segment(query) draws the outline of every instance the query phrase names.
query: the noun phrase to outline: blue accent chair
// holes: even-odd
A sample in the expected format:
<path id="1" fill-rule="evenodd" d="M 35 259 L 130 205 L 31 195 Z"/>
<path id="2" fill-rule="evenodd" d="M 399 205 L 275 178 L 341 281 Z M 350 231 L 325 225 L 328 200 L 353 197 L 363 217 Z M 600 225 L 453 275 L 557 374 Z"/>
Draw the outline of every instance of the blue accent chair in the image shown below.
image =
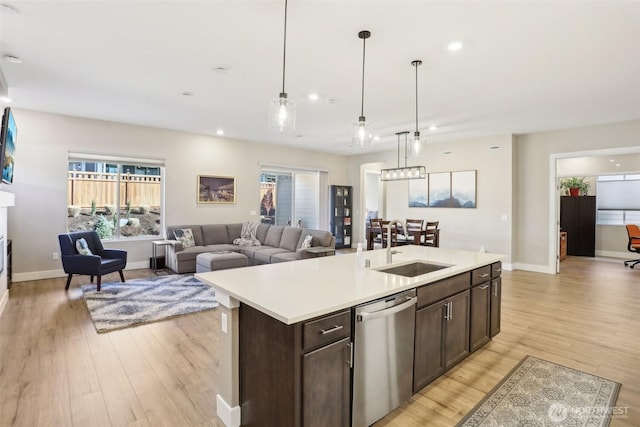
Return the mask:
<path id="1" fill-rule="evenodd" d="M 126 281 L 122 272 L 126 266 L 127 258 L 127 252 L 122 250 L 113 250 L 104 248 L 97 232 L 93 231 L 83 231 L 58 235 L 61 253 L 61 258 L 64 270 L 68 275 L 65 290 L 69 289 L 70 284 L 73 274 L 90 275 L 92 284 L 94 276 L 97 277 L 97 290 L 101 291 L 101 277 L 106 274 L 118 271 L 122 282 Z M 85 239 L 92 255 L 85 255 L 79 254 L 76 248 L 76 241 L 81 238 Z"/>

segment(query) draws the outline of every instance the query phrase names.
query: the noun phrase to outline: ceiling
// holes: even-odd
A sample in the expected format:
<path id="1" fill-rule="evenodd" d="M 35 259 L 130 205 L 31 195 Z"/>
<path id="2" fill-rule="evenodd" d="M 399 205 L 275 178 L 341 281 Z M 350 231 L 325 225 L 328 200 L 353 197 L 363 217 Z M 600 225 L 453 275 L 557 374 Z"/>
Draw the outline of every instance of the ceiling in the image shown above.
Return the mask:
<path id="1" fill-rule="evenodd" d="M 430 143 L 506 133 L 518 134 L 640 119 L 640 1 L 359 1 L 355 0 L 323 1 L 289 0 L 288 9 L 286 72 L 286 93 L 298 103 L 296 132 L 284 134 L 267 130 L 268 102 L 280 94 L 282 83 L 284 1 L 50 1 L 0 0 L 0 54 L 20 57 L 21 65 L 1 60 L 13 107 L 211 135 L 221 128 L 227 138 L 295 146 L 346 155 L 396 148 L 395 132 L 415 129 L 415 70 L 410 61 L 421 58 L 423 65 L 418 68 L 419 127 Z M 366 44 L 364 113 L 381 139 L 368 149 L 350 148 L 351 127 L 360 114 L 362 66 L 362 42 L 356 34 L 365 28 L 373 34 Z M 465 46 L 457 52 L 448 51 L 447 44 L 456 39 Z M 308 100 L 310 92 L 320 95 L 317 101 Z"/>

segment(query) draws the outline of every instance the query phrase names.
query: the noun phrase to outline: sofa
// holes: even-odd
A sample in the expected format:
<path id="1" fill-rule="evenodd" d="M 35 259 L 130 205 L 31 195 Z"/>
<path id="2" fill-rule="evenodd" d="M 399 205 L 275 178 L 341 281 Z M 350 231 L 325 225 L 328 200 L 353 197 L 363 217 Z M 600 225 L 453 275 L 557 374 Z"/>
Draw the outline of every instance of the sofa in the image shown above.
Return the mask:
<path id="1" fill-rule="evenodd" d="M 311 247 L 322 247 L 335 250 L 335 238 L 329 231 L 265 224 L 259 224 L 255 231 L 255 236 L 260 243 L 260 246 L 245 246 L 233 244 L 234 240 L 241 237 L 242 223 L 233 224 L 200 224 L 167 226 L 166 235 L 170 243 L 166 248 L 166 266 L 176 273 L 191 273 L 196 271 L 196 258 L 198 254 L 222 251 L 238 252 L 245 255 L 248 259 L 249 265 L 257 265 L 298 260 L 314 256 L 303 249 L 303 242 L 307 236 L 311 236 Z M 175 238 L 177 232 L 182 234 L 183 230 L 191 230 L 194 246 L 184 247 L 183 243 Z"/>

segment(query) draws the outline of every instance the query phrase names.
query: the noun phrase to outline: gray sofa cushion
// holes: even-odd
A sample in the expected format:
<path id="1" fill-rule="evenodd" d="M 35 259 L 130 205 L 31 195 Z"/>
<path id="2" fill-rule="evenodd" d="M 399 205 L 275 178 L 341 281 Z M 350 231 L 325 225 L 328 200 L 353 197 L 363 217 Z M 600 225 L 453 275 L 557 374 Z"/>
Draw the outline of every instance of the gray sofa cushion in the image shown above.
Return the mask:
<path id="1" fill-rule="evenodd" d="M 233 243 L 234 239 L 239 238 L 241 237 L 242 223 L 236 223 L 234 224 L 227 224 L 227 227 L 228 243 Z"/>
<path id="2" fill-rule="evenodd" d="M 302 231 L 302 229 L 293 227 L 286 227 L 283 231 L 279 247 L 291 251 L 296 251 Z"/>
<path id="3" fill-rule="evenodd" d="M 271 226 L 272 225 L 268 224 L 261 223 L 258 227 L 256 231 L 256 236 L 261 243 L 265 244 L 266 237 L 268 231 Z"/>
<path id="4" fill-rule="evenodd" d="M 333 238 L 332 234 L 330 232 L 322 230 L 317 230 L 303 229 L 298 242 L 297 248 L 301 248 L 304 238 L 308 235 L 312 235 L 312 246 L 315 247 L 321 246 L 324 247 L 335 247 L 335 243 L 331 246 Z"/>
<path id="5" fill-rule="evenodd" d="M 264 241 L 264 245 L 274 247 L 276 248 L 280 246 L 280 243 L 284 229 L 284 226 L 271 226 L 268 230 L 266 237 Z"/>
<path id="6" fill-rule="evenodd" d="M 206 224 L 202 226 L 203 240 L 203 244 L 206 245 L 224 244 L 231 243 L 228 238 L 227 230 L 227 226 L 224 224 Z"/>
<path id="7" fill-rule="evenodd" d="M 255 258 L 258 262 L 263 263 L 271 263 L 272 256 L 278 254 L 290 252 L 285 249 L 281 248 L 269 248 L 259 251 L 255 252 Z"/>
<path id="8" fill-rule="evenodd" d="M 268 249 L 272 248 L 268 246 L 236 246 L 237 250 L 239 250 L 242 254 L 246 255 L 249 259 L 254 259 L 257 252 Z"/>
<path id="9" fill-rule="evenodd" d="M 285 262 L 297 260 L 301 259 L 300 255 L 300 251 L 295 251 L 297 252 L 285 252 L 276 254 L 272 254 L 270 262 L 272 263 Z"/>
<path id="10" fill-rule="evenodd" d="M 200 225 L 179 225 L 175 226 L 167 226 L 167 239 L 171 240 L 175 240 L 176 238 L 174 233 L 176 229 L 191 229 L 194 239 L 195 246 L 201 246 L 205 243 L 203 241 L 202 226 Z"/>

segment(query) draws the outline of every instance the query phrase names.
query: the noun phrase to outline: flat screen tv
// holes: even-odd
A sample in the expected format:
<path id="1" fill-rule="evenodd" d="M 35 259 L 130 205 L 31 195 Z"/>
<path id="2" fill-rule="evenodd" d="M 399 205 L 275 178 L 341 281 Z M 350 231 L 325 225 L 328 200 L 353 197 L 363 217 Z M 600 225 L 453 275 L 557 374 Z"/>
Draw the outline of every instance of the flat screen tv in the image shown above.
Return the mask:
<path id="1" fill-rule="evenodd" d="M 15 149 L 17 137 L 17 127 L 10 107 L 6 107 L 4 111 L 2 122 L 2 126 L 0 134 L 0 139 L 2 154 L 2 183 L 13 184 L 15 157 Z"/>

